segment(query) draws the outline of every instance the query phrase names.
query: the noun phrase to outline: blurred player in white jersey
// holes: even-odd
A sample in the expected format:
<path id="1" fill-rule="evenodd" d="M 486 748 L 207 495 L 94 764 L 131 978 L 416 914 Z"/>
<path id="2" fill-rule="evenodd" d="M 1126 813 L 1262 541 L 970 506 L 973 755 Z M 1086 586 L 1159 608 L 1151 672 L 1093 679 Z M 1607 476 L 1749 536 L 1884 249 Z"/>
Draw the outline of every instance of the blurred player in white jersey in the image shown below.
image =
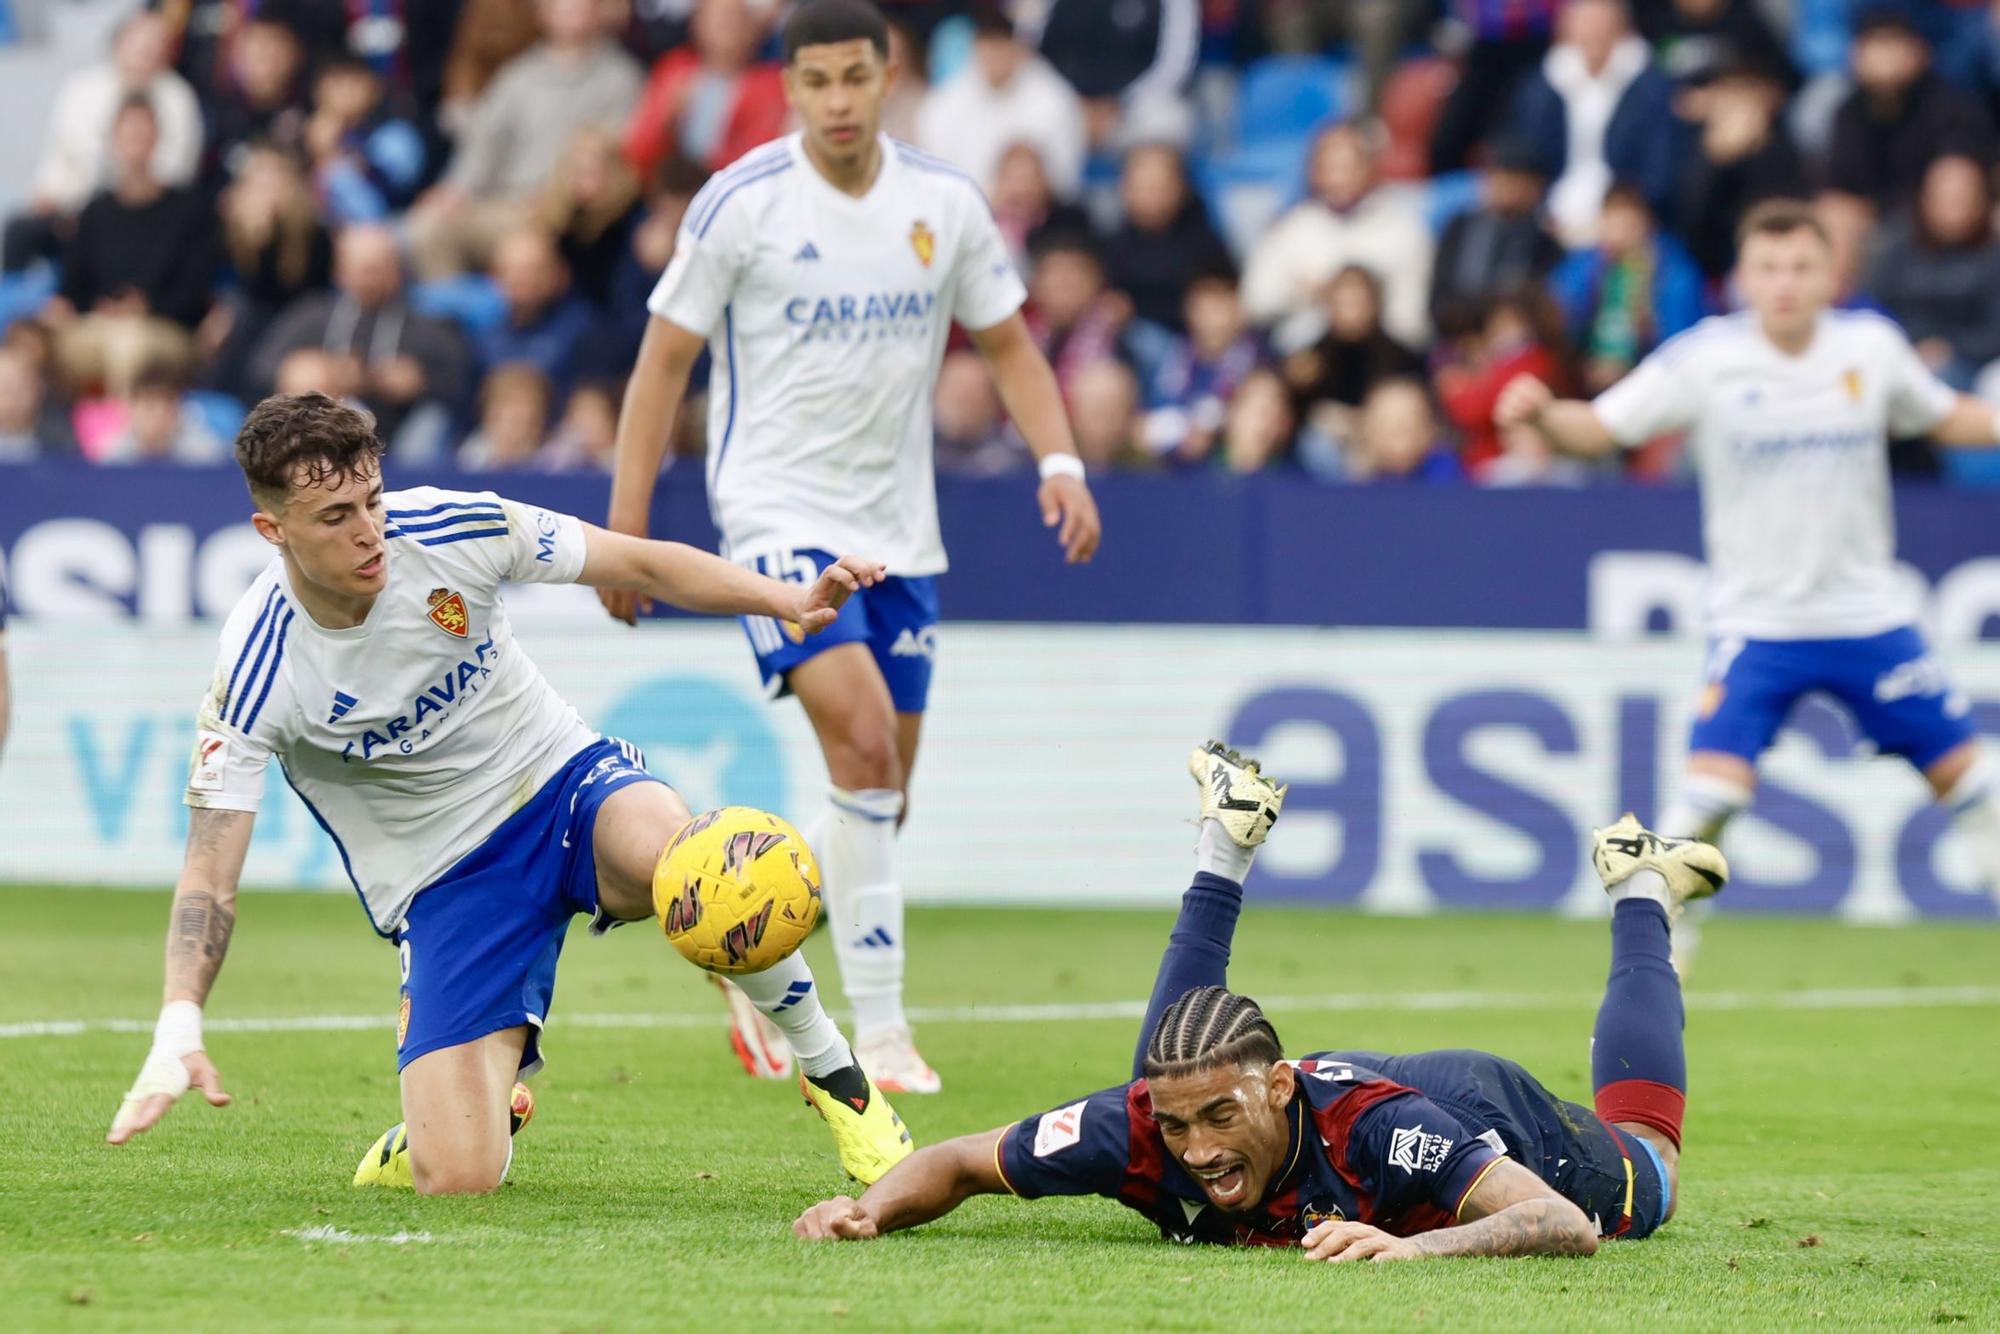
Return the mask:
<path id="1" fill-rule="evenodd" d="M 165 1000 L 152 1049 L 108 1136 L 120 1144 L 154 1124 L 192 1083 L 216 1106 L 228 1102 L 202 1036 L 202 1010 L 232 937 L 236 889 L 272 760 L 333 841 L 373 928 L 399 947 L 402 997 L 396 1037 L 404 1118 L 363 1159 L 355 1184 L 413 1185 L 425 1193 L 492 1190 L 511 1161 L 511 1131 L 533 1108 L 515 1081 L 541 1065 L 540 1038 L 570 917 L 589 913 L 595 930 L 653 916 L 653 867 L 689 811 L 630 746 L 588 728 L 517 645 L 499 591 L 503 580 L 631 588 L 694 612 L 780 615 L 812 634 L 833 622 L 847 595 L 880 579 L 879 563 L 846 556 L 809 585 L 779 583 L 682 544 L 638 540 L 488 494 L 419 489 L 384 494 L 373 420 L 318 393 L 265 400 L 246 420 L 235 449 L 257 507 L 252 523 L 277 554 L 227 619 L 213 680 L 200 708 L 185 802 L 193 811 L 168 937 Z M 800 1087 L 832 1128 L 843 1164 L 856 1177 L 876 1175 L 909 1151 L 908 1136 L 822 1008 L 803 958 L 743 978 L 743 991 L 791 1038 L 804 1074 Z"/>
<path id="2" fill-rule="evenodd" d="M 1524 376 L 1505 388 L 1495 412 L 1501 426 L 1534 425 L 1556 448 L 1597 455 L 1684 429 L 1701 484 L 1709 578 L 1706 615 L 1711 651 L 1682 790 L 1656 823 L 1661 834 L 1711 840 L 1751 801 L 1757 763 L 1801 695 L 1820 690 L 1842 700 L 1878 749 L 1911 762 L 1955 815 L 1989 886 L 2000 892 L 2000 817 L 1995 768 L 1976 738 L 1965 697 L 1953 690 L 1916 624 L 1918 611 L 1895 569 L 1888 440 L 1921 435 L 1950 446 L 1991 446 L 2000 436 L 1993 406 L 1950 390 L 1926 368 L 1899 327 L 1877 314 L 1830 309 L 1836 283 L 1827 236 L 1808 203 L 1777 199 L 1753 209 L 1742 224 L 1736 278 L 1748 310 L 1707 320 L 1668 342 L 1593 402 L 1558 401 L 1540 381 Z M 1693 944 L 1691 932 L 1681 932 L 1681 958 Z"/>
<path id="3" fill-rule="evenodd" d="M 839 550 L 865 549 L 886 563 L 890 578 L 852 599 L 831 629 L 809 642 L 780 617 L 743 619 L 768 690 L 798 696 L 821 744 L 831 780 L 830 811 L 809 833 L 823 867 L 829 922 L 864 1066 L 887 1091 L 936 1092 L 941 1081 L 917 1051 L 903 1008 L 903 896 L 893 859 L 932 674 L 938 607 L 934 578 L 946 569 L 933 482 L 932 394 L 952 323 L 963 325 L 987 362 L 1011 417 L 1040 461 L 1039 509 L 1071 563 L 1091 558 L 1100 529 L 1053 375 L 1018 313 L 1026 294 L 978 186 L 952 167 L 880 133 L 882 100 L 895 81 L 883 15 L 865 0 L 810 0 L 784 25 L 785 87 L 803 130 L 753 152 L 712 179 L 689 207 L 672 260 L 648 303 L 653 315 L 622 407 L 609 527 L 643 536 L 663 451 L 691 369 L 705 345 L 712 354 L 706 487 L 727 558 L 781 579 L 811 581 Z M 751 1074 L 782 1077 L 788 1056 L 733 997 L 736 1051 Z M 604 597 L 611 614 L 630 622 L 642 601 L 628 592 Z"/>

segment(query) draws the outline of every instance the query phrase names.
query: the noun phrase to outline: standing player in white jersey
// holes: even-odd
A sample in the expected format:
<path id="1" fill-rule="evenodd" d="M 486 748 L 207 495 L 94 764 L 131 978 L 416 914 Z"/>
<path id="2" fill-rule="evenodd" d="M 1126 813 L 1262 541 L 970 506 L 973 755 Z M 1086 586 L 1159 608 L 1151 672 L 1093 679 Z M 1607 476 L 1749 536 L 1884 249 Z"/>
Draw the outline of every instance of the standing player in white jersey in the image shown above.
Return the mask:
<path id="1" fill-rule="evenodd" d="M 769 692 L 798 696 L 819 740 L 831 781 L 830 810 L 811 836 L 823 866 L 829 921 L 863 1064 L 886 1091 L 935 1092 L 941 1081 L 917 1051 L 903 1008 L 903 894 L 893 860 L 932 672 L 939 606 L 933 578 L 946 569 L 933 483 L 932 393 L 953 321 L 966 328 L 990 367 L 1007 410 L 1041 463 L 1040 512 L 1072 563 L 1091 558 L 1100 526 L 1051 371 L 1018 312 L 1026 294 L 977 185 L 951 167 L 880 133 L 882 101 L 895 80 L 883 15 L 865 0 L 809 0 L 784 25 L 785 89 L 804 130 L 752 153 L 711 180 L 690 205 L 670 264 L 650 300 L 651 319 L 620 417 L 609 527 L 643 536 L 668 431 L 703 346 L 712 353 L 707 489 L 727 558 L 781 579 L 810 582 L 838 550 L 865 549 L 885 562 L 891 577 L 854 598 L 828 632 L 809 642 L 780 617 L 748 616 L 743 622 Z M 736 1051 L 751 1074 L 782 1077 L 788 1058 L 733 996 Z M 632 622 L 640 601 L 627 592 L 604 597 L 613 615 Z"/>
<path id="2" fill-rule="evenodd" d="M 779 583 L 682 544 L 638 540 L 488 494 L 420 489 L 384 494 L 373 420 L 318 394 L 265 400 L 244 424 L 235 449 L 257 508 L 252 523 L 277 554 L 227 619 L 213 681 L 200 708 L 186 799 L 191 811 L 186 858 L 175 892 L 167 951 L 165 1001 L 151 1051 L 108 1136 L 121 1144 L 158 1121 L 192 1082 L 217 1106 L 229 1101 L 202 1039 L 201 1013 L 233 933 L 236 889 L 272 760 L 334 842 L 373 928 L 399 946 L 402 993 L 397 1042 L 404 1119 L 364 1159 L 355 1184 L 409 1184 L 426 1193 L 492 1190 L 511 1162 L 510 1120 L 517 1077 L 536 1069 L 558 959 L 571 916 L 591 913 L 594 929 L 653 916 L 653 867 L 689 811 L 629 746 L 589 729 L 516 644 L 499 592 L 503 580 L 631 588 L 697 613 L 780 615 L 812 633 L 832 623 L 848 594 L 880 579 L 879 564 L 848 556 L 807 585 Z M 909 1152 L 908 1136 L 822 1008 L 803 958 L 796 954 L 741 983 L 799 1051 L 803 1090 L 831 1126 L 844 1167 L 869 1179 Z"/>
<path id="3" fill-rule="evenodd" d="M 1878 314 L 1830 310 L 1834 287 L 1831 249 L 1809 203 L 1778 199 L 1751 210 L 1741 229 L 1736 277 L 1748 310 L 1707 320 L 1668 342 L 1593 402 L 1555 400 L 1547 385 L 1525 376 L 1506 386 L 1495 411 L 1501 426 L 1533 425 L 1557 448 L 1597 455 L 1683 429 L 1700 479 L 1709 574 L 1706 626 L 1712 646 L 1682 790 L 1656 824 L 1663 835 L 1711 840 L 1751 801 L 1757 763 L 1801 695 L 1821 690 L 1842 701 L 1877 748 L 1911 762 L 1956 815 L 1990 887 L 2000 887 L 2000 814 L 1994 766 L 1975 738 L 1967 701 L 1952 689 L 1916 624 L 1917 609 L 1895 570 L 1888 438 L 1924 436 L 1947 446 L 1988 446 L 2000 439 L 1994 408 L 1950 389 L 1929 373 L 1899 328 Z"/>

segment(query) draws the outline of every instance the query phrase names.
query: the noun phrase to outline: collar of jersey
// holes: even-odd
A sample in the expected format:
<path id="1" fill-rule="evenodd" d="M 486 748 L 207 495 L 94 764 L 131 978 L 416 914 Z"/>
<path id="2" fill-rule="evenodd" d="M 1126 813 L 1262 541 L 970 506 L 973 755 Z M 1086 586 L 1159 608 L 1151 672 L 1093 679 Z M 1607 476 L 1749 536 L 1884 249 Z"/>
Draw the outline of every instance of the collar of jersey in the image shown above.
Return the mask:
<path id="1" fill-rule="evenodd" d="M 384 543 L 384 553 L 387 576 L 383 587 L 376 597 L 363 621 L 359 625 L 339 628 L 326 627 L 316 621 L 297 594 L 289 578 L 289 572 L 280 561 L 278 576 L 284 594 L 297 606 L 305 625 L 311 633 L 327 638 L 340 640 L 364 638 L 373 630 L 383 609 L 393 582 L 395 562 L 389 544 Z"/>

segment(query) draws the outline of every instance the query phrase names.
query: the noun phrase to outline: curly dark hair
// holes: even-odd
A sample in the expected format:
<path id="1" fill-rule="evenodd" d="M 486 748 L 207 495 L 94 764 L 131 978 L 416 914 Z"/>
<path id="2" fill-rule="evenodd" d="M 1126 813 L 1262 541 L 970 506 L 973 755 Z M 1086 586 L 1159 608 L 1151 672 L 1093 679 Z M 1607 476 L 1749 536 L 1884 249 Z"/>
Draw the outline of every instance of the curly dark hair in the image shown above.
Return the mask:
<path id="1" fill-rule="evenodd" d="M 254 408 L 237 434 L 234 453 L 254 499 L 267 510 L 281 509 L 294 487 L 319 485 L 373 476 L 379 472 L 384 445 L 369 414 L 318 392 L 269 396 Z"/>

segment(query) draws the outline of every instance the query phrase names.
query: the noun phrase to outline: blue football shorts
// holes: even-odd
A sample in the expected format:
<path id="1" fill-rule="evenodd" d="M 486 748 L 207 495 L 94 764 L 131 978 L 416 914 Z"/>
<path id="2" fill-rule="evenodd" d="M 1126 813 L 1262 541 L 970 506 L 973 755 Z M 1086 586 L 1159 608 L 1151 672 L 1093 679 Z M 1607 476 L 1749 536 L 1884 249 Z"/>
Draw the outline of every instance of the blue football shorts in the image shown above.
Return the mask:
<path id="1" fill-rule="evenodd" d="M 662 782 L 645 770 L 643 755 L 627 742 L 604 738 L 581 750 L 493 834 L 416 895 L 395 940 L 400 954 L 402 997 L 397 1030 L 399 1070 L 422 1055 L 524 1024 L 530 1029 L 520 1069 L 524 1076 L 541 1067 L 540 1034 L 552 1000 L 557 963 L 571 916 L 597 911 L 597 877 L 592 838 L 597 813 L 611 794 L 634 782 Z"/>
<path id="2" fill-rule="evenodd" d="M 1943 668 L 1918 630 L 1907 627 L 1864 638 L 1808 640 L 1717 640 L 1711 647 L 1707 676 L 1690 736 L 1690 750 L 1728 753 L 1754 763 L 1770 745 L 1799 698 L 1816 691 L 1832 696 L 1851 713 L 1860 729 L 1880 752 L 1900 756 L 1922 771 L 1975 735 L 1968 700 L 1950 686 Z"/>
<path id="3" fill-rule="evenodd" d="M 900 713 L 921 713 L 926 709 L 936 652 L 939 603 L 935 577 L 901 577 L 892 575 L 874 587 L 859 590 L 848 599 L 831 627 L 807 638 L 794 625 L 768 617 L 741 617 L 768 694 L 775 699 L 788 694 L 787 673 L 812 657 L 840 644 L 861 643 L 868 645 L 886 681 L 895 709 Z M 751 567 L 772 578 L 809 585 L 837 558 L 823 550 L 802 550 L 757 558 Z"/>

